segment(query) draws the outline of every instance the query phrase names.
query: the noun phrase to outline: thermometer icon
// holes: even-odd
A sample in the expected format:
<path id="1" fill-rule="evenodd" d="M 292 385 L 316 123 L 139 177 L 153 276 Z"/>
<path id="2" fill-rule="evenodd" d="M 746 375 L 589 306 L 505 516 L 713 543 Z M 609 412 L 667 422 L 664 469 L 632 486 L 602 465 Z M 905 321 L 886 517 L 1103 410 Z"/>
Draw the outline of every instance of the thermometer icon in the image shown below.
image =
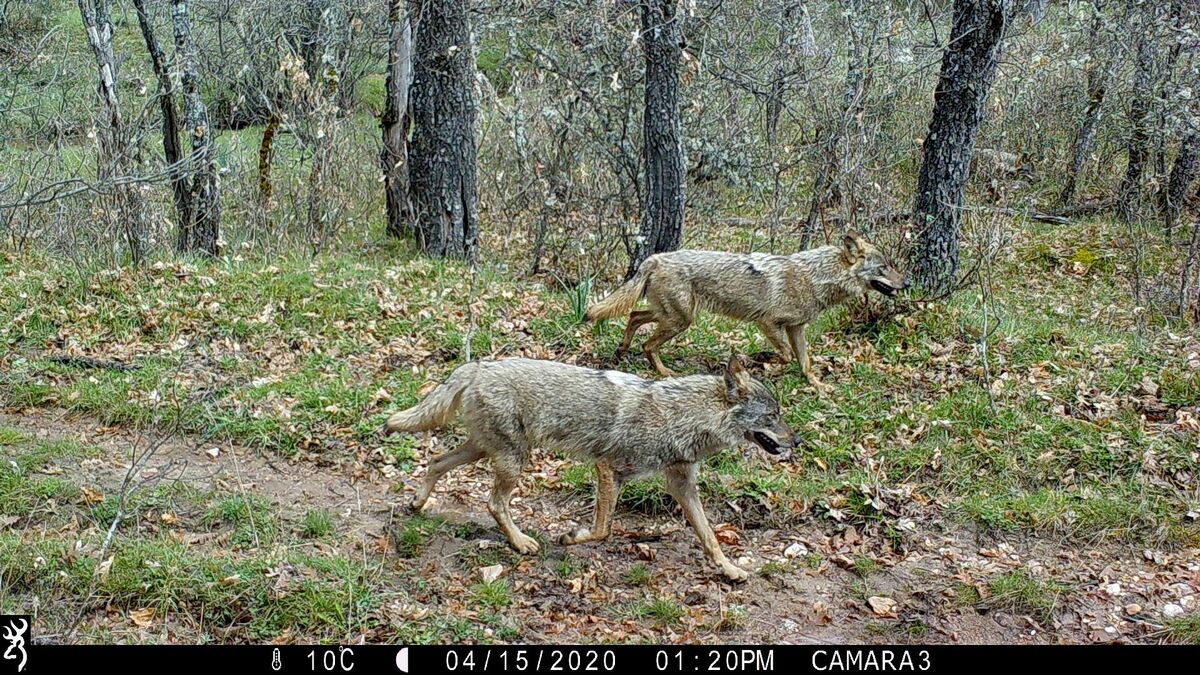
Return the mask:
<path id="1" fill-rule="evenodd" d="M 281 656 L 279 648 L 275 648 L 273 651 L 272 661 L 271 666 L 273 670 L 278 671 L 281 669 Z"/>

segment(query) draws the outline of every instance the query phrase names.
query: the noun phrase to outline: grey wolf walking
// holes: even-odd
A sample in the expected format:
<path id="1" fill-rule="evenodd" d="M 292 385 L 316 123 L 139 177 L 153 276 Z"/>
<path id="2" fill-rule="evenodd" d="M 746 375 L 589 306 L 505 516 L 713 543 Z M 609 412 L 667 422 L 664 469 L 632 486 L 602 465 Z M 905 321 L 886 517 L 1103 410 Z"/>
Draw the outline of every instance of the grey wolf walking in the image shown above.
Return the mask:
<path id="1" fill-rule="evenodd" d="M 637 330 L 647 323 L 657 323 L 654 331 L 642 348 L 647 359 L 661 376 L 672 375 L 657 353 L 661 346 L 690 327 L 701 309 L 757 324 L 785 364 L 795 358 L 807 379 L 818 389 L 823 387 L 809 363 L 805 327 L 827 309 L 872 289 L 889 297 L 908 287 L 905 275 L 896 269 L 878 248 L 855 233 L 846 234 L 841 246 L 828 245 L 784 256 L 755 253 L 741 254 L 696 250 L 682 250 L 649 256 L 639 267 L 633 277 L 607 297 L 587 309 L 587 321 L 614 318 L 628 313 L 628 322 L 616 356 L 626 353 Z M 631 311 L 643 296 L 647 302 L 647 309 Z"/>
<path id="2" fill-rule="evenodd" d="M 488 457 L 496 474 L 488 509 L 514 548 L 525 554 L 537 553 L 539 545 L 516 526 L 508 509 L 512 493 L 529 462 L 531 447 L 550 447 L 596 463 L 597 483 L 592 527 L 564 534 L 558 539 L 564 546 L 608 538 L 618 491 L 625 481 L 658 473 L 665 474 L 667 488 L 698 535 L 704 551 L 729 579 L 741 581 L 749 575 L 726 559 L 707 520 L 697 488 L 698 465 L 707 457 L 748 439 L 773 455 L 796 445 L 775 398 L 763 384 L 753 379 L 735 356 L 720 375 L 700 375 L 655 381 L 616 371 L 602 371 L 549 361 L 518 359 L 464 364 L 415 407 L 393 414 L 386 423 L 387 433 L 423 431 L 445 427 L 460 409 L 469 438 L 458 448 L 433 459 L 411 505 L 422 510 L 437 482 L 450 469 Z"/>

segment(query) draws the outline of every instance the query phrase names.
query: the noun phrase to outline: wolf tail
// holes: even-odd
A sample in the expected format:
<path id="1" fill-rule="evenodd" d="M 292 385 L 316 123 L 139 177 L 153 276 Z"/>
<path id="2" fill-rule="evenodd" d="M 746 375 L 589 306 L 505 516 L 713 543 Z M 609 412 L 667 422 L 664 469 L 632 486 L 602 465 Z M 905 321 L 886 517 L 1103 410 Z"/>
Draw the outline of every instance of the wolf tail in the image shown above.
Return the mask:
<path id="1" fill-rule="evenodd" d="M 644 294 L 652 272 L 657 267 L 658 261 L 656 256 L 651 256 L 642 262 L 634 276 L 607 297 L 589 306 L 586 313 L 586 321 L 593 321 L 613 318 L 627 314 L 634 307 Z"/>
<path id="2" fill-rule="evenodd" d="M 446 381 L 433 390 L 427 397 L 411 408 L 391 414 L 385 425 L 385 433 L 390 434 L 405 431 L 412 432 L 443 428 L 453 417 L 460 407 L 463 393 L 474 381 L 480 367 L 479 363 L 471 362 L 457 368 Z"/>

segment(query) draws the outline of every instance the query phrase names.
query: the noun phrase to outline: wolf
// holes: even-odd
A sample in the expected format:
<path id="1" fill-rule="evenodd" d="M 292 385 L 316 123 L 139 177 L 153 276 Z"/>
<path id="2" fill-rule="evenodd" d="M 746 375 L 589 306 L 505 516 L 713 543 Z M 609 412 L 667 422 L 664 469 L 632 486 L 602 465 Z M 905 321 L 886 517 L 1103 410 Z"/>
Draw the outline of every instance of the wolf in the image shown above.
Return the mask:
<path id="1" fill-rule="evenodd" d="M 595 463 L 597 478 L 592 526 L 563 534 L 558 540 L 563 546 L 602 540 L 609 537 L 617 494 L 625 481 L 660 473 L 665 476 L 666 487 L 697 534 L 706 556 L 732 581 L 746 580 L 748 573 L 727 560 L 706 517 L 697 488 L 698 467 L 706 457 L 747 440 L 775 455 L 796 446 L 797 441 L 784 419 L 779 403 L 763 384 L 751 377 L 739 357 L 732 357 L 719 375 L 699 375 L 656 381 L 617 371 L 604 371 L 550 361 L 519 358 L 463 364 L 416 406 L 389 416 L 384 429 L 388 434 L 444 428 L 461 409 L 468 439 L 457 448 L 433 459 L 411 505 L 417 512 L 424 508 L 438 480 L 451 469 L 489 457 L 495 476 L 488 509 L 515 550 L 525 554 L 537 553 L 540 545 L 516 526 L 508 508 L 513 491 L 530 461 L 531 447 L 553 448 Z"/>
<path id="2" fill-rule="evenodd" d="M 871 290 L 890 297 L 909 286 L 905 274 L 895 268 L 879 248 L 852 231 L 844 236 L 841 246 L 827 245 L 785 256 L 756 253 L 742 254 L 696 250 L 683 250 L 652 255 L 641 264 L 634 275 L 616 291 L 587 309 L 586 320 L 593 321 L 629 315 L 617 358 L 626 354 L 639 327 L 656 322 L 655 329 L 642 348 L 652 367 L 663 377 L 672 375 L 657 353 L 661 346 L 690 327 L 701 309 L 757 324 L 785 364 L 795 358 L 804 375 L 818 390 L 824 389 L 809 361 L 805 328 L 827 309 Z M 647 309 L 631 311 L 643 296 L 647 302 Z"/>

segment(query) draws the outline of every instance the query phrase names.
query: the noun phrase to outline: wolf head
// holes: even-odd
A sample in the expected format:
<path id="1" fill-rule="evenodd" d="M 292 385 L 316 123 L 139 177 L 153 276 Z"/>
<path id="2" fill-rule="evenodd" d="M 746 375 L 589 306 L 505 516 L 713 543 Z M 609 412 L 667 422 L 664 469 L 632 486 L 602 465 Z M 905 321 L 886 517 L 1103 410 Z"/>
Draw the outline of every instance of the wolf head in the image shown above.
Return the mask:
<path id="1" fill-rule="evenodd" d="M 876 246 L 862 238 L 856 232 L 850 231 L 843 239 L 843 259 L 849 266 L 850 272 L 865 290 L 873 290 L 886 296 L 891 297 L 901 290 L 908 288 L 909 284 L 904 274 L 895 268 L 884 254 Z"/>
<path id="2" fill-rule="evenodd" d="M 748 440 L 753 442 L 769 453 L 778 454 L 797 445 L 797 440 L 792 431 L 783 419 L 779 403 L 764 385 L 750 376 L 739 358 L 735 356 L 730 359 L 724 371 L 725 397 L 730 406 L 731 416 L 736 429 Z"/>

